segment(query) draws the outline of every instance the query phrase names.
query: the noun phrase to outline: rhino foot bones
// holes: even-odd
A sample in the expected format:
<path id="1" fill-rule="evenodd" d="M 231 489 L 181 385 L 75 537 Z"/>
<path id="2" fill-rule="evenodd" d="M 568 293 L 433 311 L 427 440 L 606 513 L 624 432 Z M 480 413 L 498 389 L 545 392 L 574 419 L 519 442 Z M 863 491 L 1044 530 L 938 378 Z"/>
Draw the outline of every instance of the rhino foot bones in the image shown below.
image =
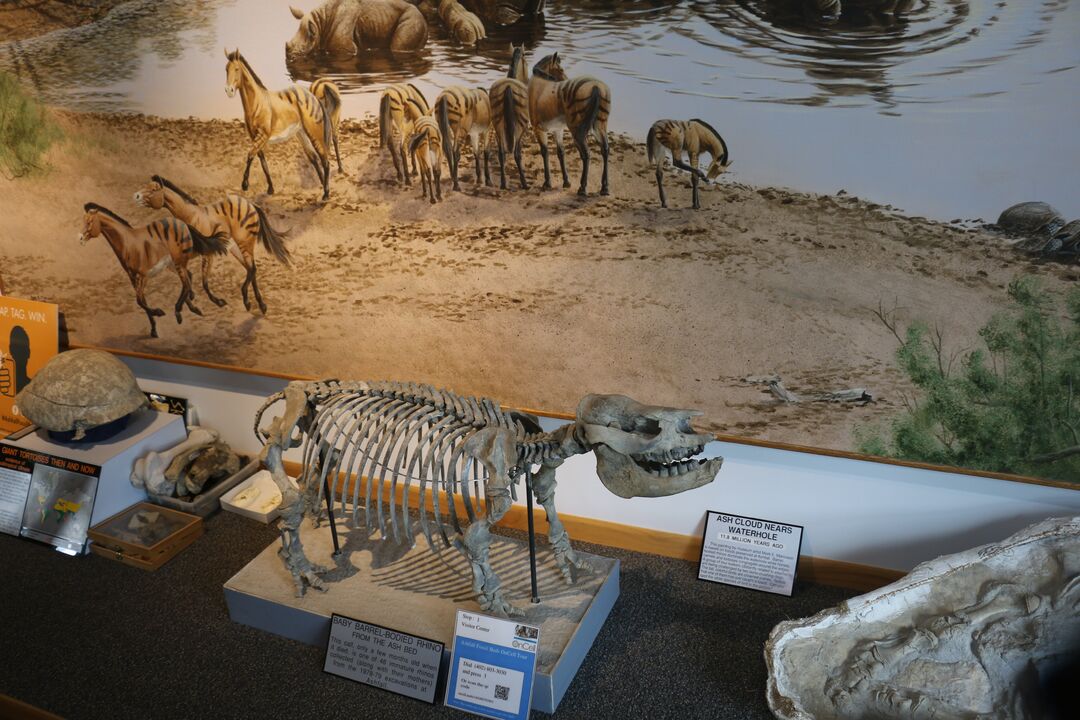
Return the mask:
<path id="1" fill-rule="evenodd" d="M 301 596 L 307 587 L 325 589 L 319 575 L 326 571 L 307 559 L 297 532 L 306 513 L 317 522 L 323 502 L 351 514 L 354 528 L 358 527 L 362 487 L 364 523 L 369 534 L 377 527 L 383 538 L 412 542 L 411 491 L 417 484 L 420 527 L 433 551 L 452 546 L 469 561 L 478 602 L 483 610 L 505 616 L 522 614 L 502 593 L 500 581 L 489 561 L 490 527 L 505 516 L 516 497 L 516 482 L 538 465 L 532 491 L 548 517 L 550 544 L 557 566 L 568 583 L 592 567 L 575 553 L 555 507 L 556 470 L 568 456 L 597 452 L 597 473 L 608 488 L 621 497 L 672 495 L 713 481 L 723 459 L 694 460 L 711 436 L 694 433 L 689 424 L 693 411 L 643 405 L 621 395 L 587 396 L 579 406 L 576 421 L 545 433 L 534 416 L 503 409 L 490 399 L 461 396 L 425 385 L 390 382 L 294 382 L 267 400 L 255 417 L 255 433 L 264 444 L 260 457 L 281 491 L 281 554 Z M 283 452 L 301 446 L 303 470 L 295 490 L 281 465 Z M 283 399 L 285 411 L 265 428 L 259 426 L 265 410 Z M 479 513 L 472 487 L 482 487 L 486 502 Z"/>

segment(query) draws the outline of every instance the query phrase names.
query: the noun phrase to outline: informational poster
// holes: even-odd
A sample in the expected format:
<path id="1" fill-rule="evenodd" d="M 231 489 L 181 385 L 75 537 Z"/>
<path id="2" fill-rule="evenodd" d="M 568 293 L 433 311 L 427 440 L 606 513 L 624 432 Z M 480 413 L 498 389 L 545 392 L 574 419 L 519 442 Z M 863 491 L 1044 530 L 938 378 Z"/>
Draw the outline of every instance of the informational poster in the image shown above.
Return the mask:
<path id="1" fill-rule="evenodd" d="M 698 575 L 699 579 L 790 596 L 792 592 L 801 546 L 803 528 L 801 526 L 718 512 L 708 511 Z"/>
<path id="2" fill-rule="evenodd" d="M 58 309 L 56 305 L 4 296 L 0 296 L 0 439 L 28 425 L 29 421 L 19 413 L 13 399 L 58 351 L 59 334 Z"/>
<path id="3" fill-rule="evenodd" d="M 20 514 L 20 535 L 48 543 L 70 553 L 81 553 L 85 546 L 101 470 L 98 466 L 0 443 L 0 473 L 13 488 L 26 483 L 28 488 Z"/>
<path id="4" fill-rule="evenodd" d="M 429 703 L 435 704 L 444 648 L 442 643 L 339 615 L 333 614 L 324 667 L 325 672 Z"/>
<path id="5" fill-rule="evenodd" d="M 23 515 L 31 480 L 31 473 L 7 467 L 0 460 L 0 532 L 18 536 L 21 530 Z M 15 450 L 6 446 L 0 446 L 0 450 Z"/>
<path id="6" fill-rule="evenodd" d="M 515 720 L 529 717 L 540 628 L 508 620 L 457 610 L 450 676 L 447 684 L 446 705 L 481 716 L 503 720 Z"/>

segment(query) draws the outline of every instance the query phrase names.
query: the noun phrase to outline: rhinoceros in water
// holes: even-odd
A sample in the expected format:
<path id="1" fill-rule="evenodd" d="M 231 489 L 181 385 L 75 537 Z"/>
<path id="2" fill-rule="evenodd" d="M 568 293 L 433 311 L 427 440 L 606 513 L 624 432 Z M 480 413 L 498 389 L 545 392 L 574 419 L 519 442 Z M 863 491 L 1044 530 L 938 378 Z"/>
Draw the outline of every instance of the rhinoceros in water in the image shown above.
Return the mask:
<path id="1" fill-rule="evenodd" d="M 289 9 L 300 22 L 297 32 L 286 44 L 286 59 L 293 60 L 319 51 L 337 57 L 352 56 L 365 49 L 387 48 L 395 52 L 415 52 L 423 49 L 427 43 L 428 27 L 424 17 L 417 7 L 406 0 L 326 0 L 323 4 L 307 13 L 294 8 Z"/>

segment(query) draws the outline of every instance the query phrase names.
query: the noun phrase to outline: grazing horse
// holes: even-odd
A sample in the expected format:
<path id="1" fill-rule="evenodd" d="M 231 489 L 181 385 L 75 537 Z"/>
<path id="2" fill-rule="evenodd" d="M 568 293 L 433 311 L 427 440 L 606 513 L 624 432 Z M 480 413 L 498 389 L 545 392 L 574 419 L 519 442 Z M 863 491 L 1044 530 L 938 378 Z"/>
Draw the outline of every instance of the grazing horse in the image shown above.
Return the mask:
<path id="1" fill-rule="evenodd" d="M 528 79 L 524 47 L 511 45 L 512 55 L 510 65 L 506 77 L 495 81 L 489 91 L 489 97 L 492 126 L 497 143 L 500 173 L 500 188 L 504 190 L 508 189 L 505 168 L 505 159 L 507 152 L 513 152 L 518 169 L 520 186 L 523 190 L 529 187 L 525 177 L 521 149 L 522 139 L 530 123 Z"/>
<path id="2" fill-rule="evenodd" d="M 424 114 L 418 116 L 413 125 L 413 134 L 409 142 L 409 152 L 419 169 L 422 186 L 422 197 L 429 196 L 432 204 L 442 200 L 441 191 L 441 169 L 440 148 L 443 143 L 438 123 L 431 115 Z M 411 99 L 410 103 L 419 113 L 419 105 Z"/>
<path id="3" fill-rule="evenodd" d="M 273 186 L 264 152 L 268 144 L 283 142 L 298 134 L 305 154 L 314 168 L 323 188 L 323 200 L 329 199 L 329 178 L 330 174 L 329 149 L 333 139 L 333 108 L 320 102 L 310 90 L 294 85 L 280 91 L 269 91 L 237 49 L 231 53 L 226 50 L 226 93 L 231 98 L 239 89 L 244 111 L 245 125 L 253 143 L 248 153 L 242 185 L 242 190 L 247 191 L 250 168 L 255 157 L 259 157 L 268 185 L 267 194 L 274 194 Z"/>
<path id="4" fill-rule="evenodd" d="M 108 209 L 94 203 L 86 203 L 84 207 L 83 231 L 79 236 L 79 243 L 85 245 L 88 240 L 103 235 L 116 255 L 134 288 L 138 305 L 145 311 L 151 327 L 151 337 L 158 337 L 155 318 L 164 315 L 164 310 L 149 307 L 144 297 L 147 281 L 165 267 L 172 266 L 181 280 L 181 291 L 175 305 L 175 316 L 178 324 L 182 322 L 181 310 L 185 304 L 192 313 L 203 315 L 192 303 L 194 293 L 191 287 L 191 274 L 187 267 L 189 262 L 195 255 L 220 254 L 226 252 L 226 242 L 220 237 L 207 237 L 174 218 L 162 218 L 140 228 L 132 227 L 128 222 Z"/>
<path id="5" fill-rule="evenodd" d="M 250 285 L 260 310 L 265 316 L 267 309 L 258 286 L 254 253 L 257 239 L 280 262 L 288 266 L 292 262 L 284 241 L 284 234 L 272 226 L 264 210 L 258 205 L 244 197 L 232 194 L 212 205 L 201 205 L 191 196 L 165 178 L 154 174 L 149 183 L 135 193 L 134 198 L 137 203 L 153 209 L 165 208 L 175 217 L 204 235 L 229 238 L 228 250 L 245 268 L 246 276 L 241 288 L 245 309 L 251 310 L 248 289 Z M 208 297 L 220 308 L 226 301 L 214 296 L 209 287 L 209 278 L 212 266 L 213 255 L 204 255 L 202 270 L 202 286 Z"/>
<path id="6" fill-rule="evenodd" d="M 692 208 L 700 209 L 698 181 L 699 177 L 711 182 L 731 165 L 727 145 L 718 132 L 702 119 L 683 121 L 664 119 L 654 123 L 648 132 L 646 144 L 649 162 L 654 164 L 661 206 L 667 207 L 663 183 L 664 147 L 670 152 L 673 166 L 690 173 L 692 185 Z M 712 159 L 708 172 L 704 174 L 699 168 L 699 157 L 702 152 L 708 152 Z M 689 164 L 682 162 L 684 150 L 688 154 Z"/>
<path id="7" fill-rule="evenodd" d="M 397 174 L 398 182 L 404 181 L 406 185 L 412 185 L 403 144 L 413 131 L 413 124 L 418 117 L 429 112 L 429 106 L 422 93 L 413 84 L 393 84 L 384 89 L 380 102 L 379 120 L 380 124 L 380 147 L 388 147 Z M 416 173 L 415 161 L 411 172 Z"/>
<path id="8" fill-rule="evenodd" d="M 481 182 L 481 153 L 483 157 L 483 181 L 487 186 L 491 186 L 488 151 L 491 110 L 489 95 L 485 90 L 453 86 L 444 90 L 437 98 L 434 105 L 434 114 L 438 121 L 442 139 L 443 149 L 449 168 L 454 190 L 461 191 L 458 179 L 458 164 L 462 143 L 467 138 L 474 156 L 476 172 L 475 181 L 478 186 Z"/>
<path id="9" fill-rule="evenodd" d="M 337 86 L 333 82 L 320 77 L 312 82 L 309 89 L 324 108 L 329 108 L 331 124 L 331 131 L 338 171 L 344 173 L 339 147 L 339 130 L 341 106 L 341 95 Z"/>
<path id="10" fill-rule="evenodd" d="M 557 53 L 544 58 L 535 65 L 529 83 L 529 111 L 535 136 L 540 146 L 545 175 L 544 189 L 550 189 L 551 185 L 547 141 L 549 131 L 554 131 L 556 146 L 563 177 L 563 187 L 569 187 L 562 144 L 562 125 L 569 129 L 580 154 L 583 163 L 578 195 L 586 195 L 589 167 L 588 137 L 591 132 L 599 142 L 603 161 L 601 195 L 609 195 L 608 176 L 609 145 L 606 125 L 611 105 L 611 91 L 605 83 L 588 75 L 568 80 Z"/>

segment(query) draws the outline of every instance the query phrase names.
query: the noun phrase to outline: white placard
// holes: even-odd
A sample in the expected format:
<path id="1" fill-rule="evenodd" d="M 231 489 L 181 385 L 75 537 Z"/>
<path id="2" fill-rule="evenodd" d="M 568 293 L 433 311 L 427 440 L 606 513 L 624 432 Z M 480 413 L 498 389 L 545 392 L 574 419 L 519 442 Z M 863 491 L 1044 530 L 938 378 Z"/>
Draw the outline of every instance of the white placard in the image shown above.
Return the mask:
<path id="1" fill-rule="evenodd" d="M 334 614 L 332 619 L 324 668 L 326 672 L 422 701 L 434 704 L 439 678 L 444 647 L 442 643 Z"/>
<path id="2" fill-rule="evenodd" d="M 31 473 L 0 467 L 0 532 L 18 536 L 21 530 L 24 510 L 31 481 Z"/>
<path id="3" fill-rule="evenodd" d="M 803 527 L 801 526 L 718 512 L 708 511 L 698 575 L 699 579 L 791 596 L 801 545 Z"/>
<path id="4" fill-rule="evenodd" d="M 539 637 L 539 628 L 514 621 L 457 610 L 450 675 L 447 684 L 446 705 L 481 716 L 501 720 L 522 720 L 529 715 Z"/>

